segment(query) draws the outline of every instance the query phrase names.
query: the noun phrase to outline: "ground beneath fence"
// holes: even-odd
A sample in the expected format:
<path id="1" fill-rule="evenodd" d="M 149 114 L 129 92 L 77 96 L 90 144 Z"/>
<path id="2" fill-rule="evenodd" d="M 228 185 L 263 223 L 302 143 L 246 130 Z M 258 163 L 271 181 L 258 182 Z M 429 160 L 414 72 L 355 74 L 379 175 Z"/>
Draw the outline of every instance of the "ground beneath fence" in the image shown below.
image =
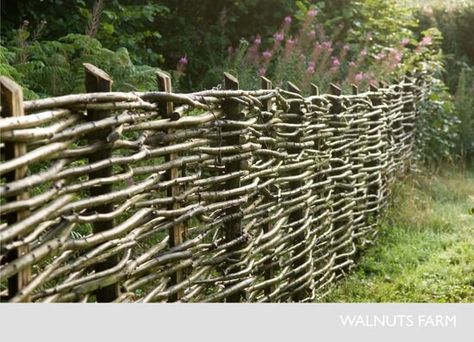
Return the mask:
<path id="1" fill-rule="evenodd" d="M 330 302 L 474 302 L 474 170 L 462 172 L 449 171 L 435 176 L 414 176 L 396 189 L 393 205 L 382 221 L 378 242 L 364 253 L 358 265 L 348 278 L 334 285 L 332 293 L 323 300 Z"/>

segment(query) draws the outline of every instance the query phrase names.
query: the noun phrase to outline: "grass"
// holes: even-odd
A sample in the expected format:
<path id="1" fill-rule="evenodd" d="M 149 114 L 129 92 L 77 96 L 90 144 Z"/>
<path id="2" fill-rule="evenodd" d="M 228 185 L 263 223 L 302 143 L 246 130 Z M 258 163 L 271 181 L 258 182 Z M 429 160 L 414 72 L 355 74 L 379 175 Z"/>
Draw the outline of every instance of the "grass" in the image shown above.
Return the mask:
<path id="1" fill-rule="evenodd" d="M 385 213 L 380 225 L 380 232 L 376 244 L 363 253 L 356 267 L 346 279 L 334 285 L 332 291 L 324 300 L 330 302 L 474 302 L 474 171 L 459 172 L 453 171 L 445 171 L 436 175 L 429 175 L 425 173 L 412 176 L 394 189 L 393 203 Z"/>

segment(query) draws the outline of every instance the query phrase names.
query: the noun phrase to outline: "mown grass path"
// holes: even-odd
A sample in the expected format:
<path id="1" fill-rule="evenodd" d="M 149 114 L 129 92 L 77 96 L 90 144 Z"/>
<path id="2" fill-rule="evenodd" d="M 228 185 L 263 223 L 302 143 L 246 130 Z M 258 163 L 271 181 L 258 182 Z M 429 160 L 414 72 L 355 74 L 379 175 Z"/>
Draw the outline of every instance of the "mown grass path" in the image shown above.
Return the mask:
<path id="1" fill-rule="evenodd" d="M 379 235 L 375 245 L 363 252 L 356 267 L 347 278 L 334 286 L 333 291 L 323 300 L 329 302 L 474 302 L 474 171 L 456 172 L 450 171 L 434 175 L 418 174 L 409 178 L 395 188 L 391 207 L 386 211 L 382 220 Z"/>

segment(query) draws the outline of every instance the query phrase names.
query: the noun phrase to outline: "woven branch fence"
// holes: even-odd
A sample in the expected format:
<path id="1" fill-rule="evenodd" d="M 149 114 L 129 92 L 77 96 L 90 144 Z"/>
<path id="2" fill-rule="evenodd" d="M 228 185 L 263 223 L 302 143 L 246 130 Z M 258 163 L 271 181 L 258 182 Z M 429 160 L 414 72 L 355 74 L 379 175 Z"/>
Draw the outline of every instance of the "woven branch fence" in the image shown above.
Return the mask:
<path id="1" fill-rule="evenodd" d="M 312 302 L 325 296 L 331 283 L 344 276 L 353 265 L 355 254 L 375 237 L 377 219 L 390 193 L 390 185 L 409 168 L 414 146 L 418 102 L 425 100 L 431 86 L 428 75 L 407 76 L 399 82 L 370 87 L 369 91 L 345 95 L 334 85 L 330 94 L 320 95 L 313 85 L 313 95 L 304 97 L 296 86 L 288 82 L 288 89 L 274 88 L 268 79 L 262 77 L 262 89 L 253 91 L 239 90 L 238 79 L 226 73 L 221 88 L 189 94 L 172 93 L 170 77 L 158 72 L 156 92 L 136 93 L 111 92 L 111 77 L 88 63 L 85 67 L 86 93 L 23 102 L 21 87 L 5 77 L 0 79 L 2 100 L 0 125 L 2 161 L 0 167 L 1 222 L 0 227 L 0 290 L 3 301 L 18 302 L 220 302 Z"/>

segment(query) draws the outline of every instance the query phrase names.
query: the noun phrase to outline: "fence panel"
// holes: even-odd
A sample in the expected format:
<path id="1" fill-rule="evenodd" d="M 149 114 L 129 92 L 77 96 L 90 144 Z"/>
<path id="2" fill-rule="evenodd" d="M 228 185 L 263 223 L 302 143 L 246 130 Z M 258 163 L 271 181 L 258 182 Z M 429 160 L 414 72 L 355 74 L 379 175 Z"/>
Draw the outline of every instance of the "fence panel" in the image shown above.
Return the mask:
<path id="1" fill-rule="evenodd" d="M 157 76 L 159 92 L 112 93 L 110 77 L 94 66 L 86 65 L 87 93 L 24 102 L 25 116 L 5 117 L 9 107 L 3 99 L 0 123 L 1 145 L 5 152 L 0 168 L 1 221 L 0 226 L 0 292 L 11 301 L 59 302 L 72 301 L 158 302 L 169 301 L 192 302 L 228 301 L 277 302 L 320 300 L 327 292 L 329 284 L 344 275 L 353 264 L 356 251 L 373 240 L 376 233 L 377 215 L 385 207 L 394 178 L 406 171 L 412 157 L 417 102 L 425 99 L 429 84 L 412 77 L 365 91 L 353 87 L 349 96 L 333 85 L 331 94 L 320 94 L 317 86 L 312 84 L 312 94 L 306 97 L 290 82 L 288 90 L 272 87 L 270 80 L 262 78 L 262 89 L 250 91 L 238 89 L 238 79 L 226 73 L 222 89 L 183 94 L 172 93 L 170 77 L 164 73 Z M 24 146 L 15 154 L 7 152 L 12 146 Z M 8 287 L 8 280 L 15 279 L 18 285 Z M 22 174 L 10 176 L 16 170 Z M 11 253 L 20 250 L 13 258 Z"/>

